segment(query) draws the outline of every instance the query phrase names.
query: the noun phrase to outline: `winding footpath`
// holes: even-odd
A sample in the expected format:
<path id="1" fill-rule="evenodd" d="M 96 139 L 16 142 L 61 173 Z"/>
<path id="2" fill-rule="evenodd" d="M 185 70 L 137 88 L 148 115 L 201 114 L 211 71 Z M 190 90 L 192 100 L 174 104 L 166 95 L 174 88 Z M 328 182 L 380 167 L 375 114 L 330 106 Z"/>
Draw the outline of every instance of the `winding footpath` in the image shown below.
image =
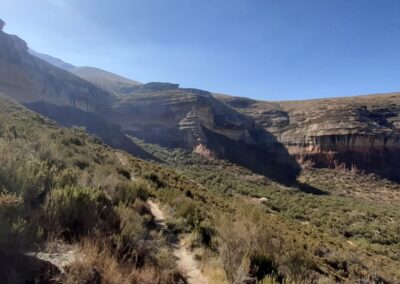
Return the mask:
<path id="1" fill-rule="evenodd" d="M 199 268 L 194 256 L 192 252 L 180 241 L 176 240 L 176 236 L 173 235 L 168 228 L 165 221 L 165 216 L 163 212 L 157 203 L 151 200 L 148 200 L 147 203 L 152 214 L 155 222 L 161 231 L 165 232 L 174 251 L 174 255 L 177 259 L 176 261 L 177 267 L 180 273 L 185 277 L 188 284 L 208 284 L 207 278 L 204 276 Z M 117 153 L 117 157 L 124 167 L 127 165 L 127 159 L 121 153 Z M 131 180 L 135 180 L 133 172 L 131 175 Z"/>
<path id="2" fill-rule="evenodd" d="M 204 276 L 199 268 L 194 256 L 192 252 L 180 241 L 176 243 L 171 242 L 172 246 L 174 250 L 174 255 L 177 259 L 176 261 L 178 269 L 186 278 L 188 284 L 209 284 L 205 276 Z M 151 213 L 154 217 L 154 221 L 160 229 L 168 234 L 168 228 L 165 222 L 165 217 L 163 212 L 160 208 L 158 204 L 153 201 L 149 200 L 146 202 L 149 206 Z"/>

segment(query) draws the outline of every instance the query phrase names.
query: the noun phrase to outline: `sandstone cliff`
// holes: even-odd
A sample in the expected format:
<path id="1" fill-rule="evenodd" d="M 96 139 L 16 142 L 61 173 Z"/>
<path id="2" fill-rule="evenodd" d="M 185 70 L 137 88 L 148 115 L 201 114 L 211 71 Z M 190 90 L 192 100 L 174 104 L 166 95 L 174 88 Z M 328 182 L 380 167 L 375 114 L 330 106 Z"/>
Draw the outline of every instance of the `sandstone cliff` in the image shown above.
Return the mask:
<path id="1" fill-rule="evenodd" d="M 281 181 L 288 182 L 294 180 L 299 171 L 299 167 L 286 150 L 274 137 L 256 125 L 253 119 L 247 117 L 213 97 L 209 92 L 193 89 L 181 89 L 178 84 L 165 83 L 131 84 L 122 94 L 115 91 L 115 81 L 91 79 L 96 85 L 82 79 L 69 72 L 56 67 L 30 54 L 25 42 L 16 37 L 0 32 L 0 91 L 33 109 L 58 121 L 67 126 L 77 125 L 86 127 L 89 131 L 98 135 L 113 146 L 137 153 L 138 148 L 128 144 L 122 132 L 145 140 L 150 143 L 156 143 L 168 147 L 180 147 L 210 157 L 217 157 L 229 160 Z M 64 62 L 43 57 L 53 64 L 61 64 L 67 69 L 71 66 Z M 109 133 L 116 133 L 114 140 Z M 110 125 L 116 125 L 110 132 Z M 96 72 L 102 76 L 104 72 Z"/>
<path id="2" fill-rule="evenodd" d="M 265 130 L 273 133 L 276 138 L 285 145 L 291 155 L 304 167 L 319 167 L 340 168 L 352 170 L 359 170 L 376 173 L 395 180 L 400 180 L 400 93 L 343 98 L 284 102 L 267 102 L 224 96 L 216 96 L 239 111 L 255 119 L 258 125 L 262 126 Z"/>
<path id="3" fill-rule="evenodd" d="M 133 136 L 141 138 L 150 143 L 156 143 L 170 148 L 178 147 L 187 149 L 209 157 L 221 157 L 245 166 L 255 171 L 283 181 L 292 179 L 299 173 L 299 168 L 296 163 L 288 154 L 287 150 L 270 134 L 255 124 L 254 120 L 241 114 L 215 98 L 209 92 L 193 89 L 184 89 L 175 84 L 157 83 L 150 83 L 137 88 L 133 94 L 125 97 L 114 104 L 112 111 L 107 115 L 107 119 L 113 123 L 121 126 L 123 131 Z"/>
<path id="4" fill-rule="evenodd" d="M 58 105 L 67 105 L 79 108 L 86 111 L 100 111 L 114 100 L 113 96 L 92 84 L 79 78 L 44 61 L 29 54 L 27 44 L 21 39 L 16 36 L 6 34 L 0 29 L 0 91 L 12 95 L 13 98 L 24 103 L 31 103 L 41 101 L 46 101 Z M 4 26 L 3 22 L 0 26 Z"/>

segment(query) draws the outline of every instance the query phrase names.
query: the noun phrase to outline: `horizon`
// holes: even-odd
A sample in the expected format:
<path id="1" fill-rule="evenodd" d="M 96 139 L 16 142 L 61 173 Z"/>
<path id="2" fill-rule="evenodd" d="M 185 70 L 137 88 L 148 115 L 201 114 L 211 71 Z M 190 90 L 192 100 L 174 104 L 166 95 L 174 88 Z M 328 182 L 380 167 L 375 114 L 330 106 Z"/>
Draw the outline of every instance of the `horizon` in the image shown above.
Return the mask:
<path id="1" fill-rule="evenodd" d="M 284 3 L 279 1 L 250 1 L 245 4 L 238 1 L 221 1 L 217 3 L 202 1 L 187 3 L 181 0 L 140 2 L 119 0 L 112 3 L 91 0 L 81 4 L 76 0 L 40 0 L 33 4 L 25 0 L 16 0 L 11 2 L 0 2 L 1 17 L 6 23 L 5 32 L 16 35 L 25 40 L 31 49 L 60 59 L 76 66 L 96 67 L 139 82 L 165 82 L 178 83 L 181 87 L 201 89 L 220 94 L 270 101 L 300 100 L 359 96 L 372 94 L 395 93 L 400 89 L 398 64 L 400 60 L 400 38 L 396 32 L 400 27 L 400 20 L 396 16 L 400 3 L 393 1 L 346 1 L 290 1 Z"/>

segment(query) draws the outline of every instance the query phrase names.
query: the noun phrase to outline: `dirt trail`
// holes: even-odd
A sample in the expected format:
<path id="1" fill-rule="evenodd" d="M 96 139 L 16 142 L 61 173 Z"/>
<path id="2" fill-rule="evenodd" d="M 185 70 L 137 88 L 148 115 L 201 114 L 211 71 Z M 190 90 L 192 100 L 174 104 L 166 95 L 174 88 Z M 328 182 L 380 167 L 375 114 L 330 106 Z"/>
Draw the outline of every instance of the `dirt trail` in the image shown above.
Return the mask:
<path id="1" fill-rule="evenodd" d="M 166 232 L 169 237 L 167 236 L 174 250 L 174 255 L 177 259 L 176 263 L 179 271 L 186 277 L 188 284 L 208 284 L 206 277 L 202 273 L 198 266 L 193 254 L 185 245 L 169 232 L 169 230 L 165 222 L 165 217 L 163 212 L 155 201 L 148 200 L 147 203 L 154 218 L 156 225 L 162 230 Z M 121 153 L 117 153 L 117 158 L 119 159 L 123 166 L 127 166 L 127 159 Z M 131 175 L 131 179 L 134 179 L 133 172 Z"/>
<path id="2" fill-rule="evenodd" d="M 177 262 L 178 270 L 188 279 L 186 279 L 189 284 L 208 284 L 207 280 L 200 270 L 192 252 L 181 242 L 179 240 L 176 244 L 174 243 L 172 244 L 174 249 L 174 254 L 177 258 Z M 158 204 L 148 199 L 148 204 L 150 208 L 151 212 L 155 219 L 156 224 L 163 230 L 168 231 L 167 224 L 166 226 L 164 213 L 162 211 L 159 207 Z"/>

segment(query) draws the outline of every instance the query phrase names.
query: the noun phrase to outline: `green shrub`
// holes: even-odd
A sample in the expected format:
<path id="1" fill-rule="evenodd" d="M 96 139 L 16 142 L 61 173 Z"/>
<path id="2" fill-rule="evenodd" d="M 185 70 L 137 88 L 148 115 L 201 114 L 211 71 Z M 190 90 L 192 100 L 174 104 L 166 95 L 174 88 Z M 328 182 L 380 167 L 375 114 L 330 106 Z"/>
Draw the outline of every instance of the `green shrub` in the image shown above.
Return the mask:
<path id="1" fill-rule="evenodd" d="M 78 182 L 78 179 L 79 175 L 77 171 L 73 169 L 66 169 L 61 172 L 55 177 L 55 182 L 54 182 L 56 187 L 60 187 L 61 188 L 69 186 L 76 186 Z"/>
<path id="2" fill-rule="evenodd" d="M 27 207 L 36 207 L 43 200 L 40 200 L 52 186 L 56 169 L 47 162 L 41 160 L 35 157 L 30 156 L 22 150 L 20 155 L 16 154 L 8 159 L 4 157 L 0 161 L 2 165 L 0 168 L 0 185 L 5 187 L 11 192 L 23 197 L 24 202 Z"/>
<path id="3" fill-rule="evenodd" d="M 24 216 L 25 211 L 22 198 L 18 197 L 13 194 L 0 194 L 0 253 L 5 250 L 9 252 L 18 249 L 22 246 L 24 246 L 35 241 L 35 235 L 31 232 L 31 228 L 28 223 Z"/>
<path id="4" fill-rule="evenodd" d="M 143 241 L 147 234 L 147 230 L 145 226 L 146 220 L 145 218 L 132 208 L 121 204 L 115 208 L 119 221 L 119 229 L 118 233 L 114 234 L 113 238 L 119 258 L 130 261 L 137 266 L 143 266 L 147 261 L 147 259 L 150 255 L 150 247 L 147 247 Z"/>
<path id="5" fill-rule="evenodd" d="M 166 185 L 166 183 L 164 179 L 158 174 L 154 173 L 149 173 L 151 174 L 146 174 L 144 177 L 148 180 L 152 182 L 157 189 L 164 188 Z"/>
<path id="6" fill-rule="evenodd" d="M 89 167 L 90 163 L 86 158 L 76 158 L 73 162 L 73 164 L 81 170 L 83 170 Z"/>
<path id="7" fill-rule="evenodd" d="M 106 211 L 111 209 L 109 203 L 104 194 L 100 191 L 89 188 L 73 187 L 68 186 L 64 188 L 59 188 L 52 190 L 45 200 L 44 208 L 46 223 L 44 227 L 47 229 L 49 234 L 56 236 L 63 236 L 67 238 L 76 237 L 89 234 L 91 232 L 97 227 L 102 226 L 103 220 L 108 216 L 104 216 Z"/>
<path id="8" fill-rule="evenodd" d="M 196 202 L 195 202 L 190 199 L 185 197 L 180 197 L 182 198 L 178 198 L 175 202 L 176 210 L 177 215 L 185 220 L 186 225 L 190 228 L 187 229 L 191 230 L 197 227 L 204 218 L 204 214 L 203 213 L 200 209 Z"/>
<path id="9" fill-rule="evenodd" d="M 150 186 L 147 181 L 140 179 L 133 181 L 124 181 L 119 183 L 116 187 L 114 195 L 112 199 L 114 204 L 129 204 L 133 203 L 136 199 L 147 200 L 148 196 L 149 196 Z"/>

